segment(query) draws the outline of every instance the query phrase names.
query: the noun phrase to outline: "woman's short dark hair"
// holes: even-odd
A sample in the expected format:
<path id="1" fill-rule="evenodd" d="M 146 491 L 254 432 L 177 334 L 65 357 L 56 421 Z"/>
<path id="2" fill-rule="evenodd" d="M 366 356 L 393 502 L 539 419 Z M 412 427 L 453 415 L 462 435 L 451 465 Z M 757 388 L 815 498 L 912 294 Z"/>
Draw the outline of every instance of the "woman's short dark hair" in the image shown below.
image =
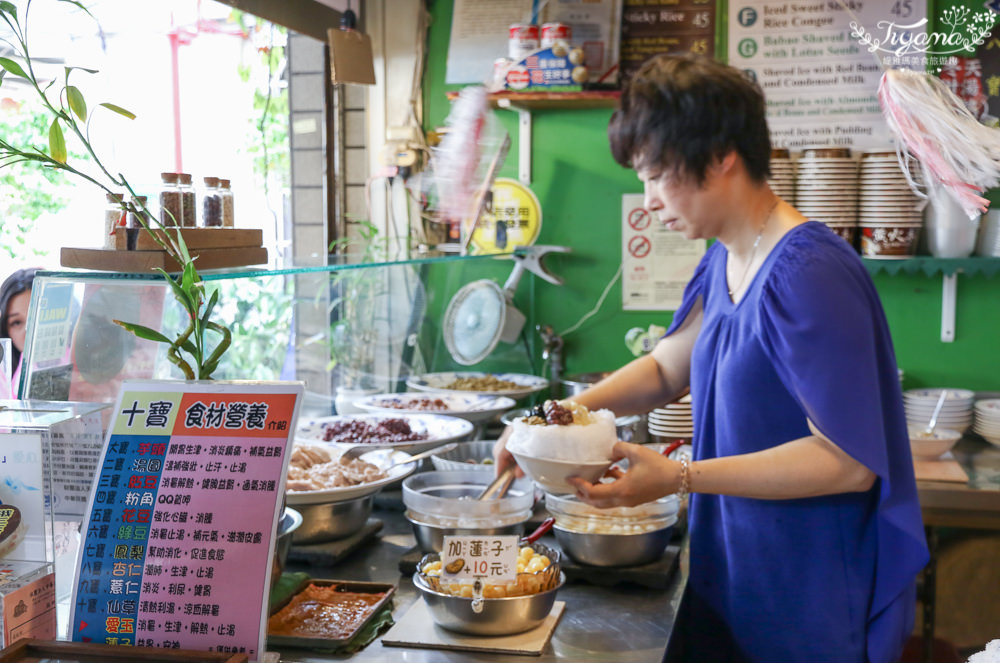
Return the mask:
<path id="1" fill-rule="evenodd" d="M 706 57 L 689 55 L 658 55 L 646 61 L 623 88 L 620 106 L 611 117 L 608 130 L 611 150 L 616 161 L 624 167 L 638 167 L 669 170 L 702 184 L 709 165 L 734 150 L 741 157 L 750 178 L 762 182 L 771 174 L 769 165 L 771 148 L 763 93 L 757 84 L 740 71 Z"/>

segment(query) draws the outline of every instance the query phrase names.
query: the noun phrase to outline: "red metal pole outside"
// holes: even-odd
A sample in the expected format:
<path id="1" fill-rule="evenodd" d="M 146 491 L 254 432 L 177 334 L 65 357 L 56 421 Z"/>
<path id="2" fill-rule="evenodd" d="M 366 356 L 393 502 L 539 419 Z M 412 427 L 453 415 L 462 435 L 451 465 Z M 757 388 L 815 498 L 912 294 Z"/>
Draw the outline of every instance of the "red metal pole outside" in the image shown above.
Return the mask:
<path id="1" fill-rule="evenodd" d="M 182 155 L 181 126 L 180 92 L 179 75 L 179 48 L 181 40 L 177 30 L 173 30 L 169 34 L 171 53 L 172 83 L 173 111 L 174 134 L 175 172 L 183 172 Z"/>

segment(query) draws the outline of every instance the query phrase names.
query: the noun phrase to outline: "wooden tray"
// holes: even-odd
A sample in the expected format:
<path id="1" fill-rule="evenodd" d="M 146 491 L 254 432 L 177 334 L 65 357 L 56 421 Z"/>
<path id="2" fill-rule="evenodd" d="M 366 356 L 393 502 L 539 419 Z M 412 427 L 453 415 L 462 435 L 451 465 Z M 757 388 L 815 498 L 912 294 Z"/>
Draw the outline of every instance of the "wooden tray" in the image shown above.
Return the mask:
<path id="1" fill-rule="evenodd" d="M 61 663 L 99 663 L 107 661 L 137 661 L 155 663 L 247 663 L 248 659 L 245 654 L 234 654 L 126 646 L 117 646 L 100 644 L 56 641 L 46 641 L 24 638 L 18 640 L 0 652 L 0 663 L 36 663 L 40 660 L 56 659 Z"/>
<path id="2" fill-rule="evenodd" d="M 404 647 L 531 656 L 539 656 L 544 652 L 565 609 L 565 601 L 556 601 L 548 617 L 538 627 L 522 633 L 505 636 L 489 636 L 465 634 L 447 630 L 435 624 L 429 609 L 422 598 L 418 598 L 403 617 L 382 639 L 382 645 L 389 647 Z"/>
<path id="3" fill-rule="evenodd" d="M 181 234 L 188 249 L 250 247 L 261 247 L 263 240 L 262 230 L 258 229 L 226 228 L 181 228 Z M 115 250 L 161 250 L 159 246 L 146 230 L 139 228 L 117 228 L 115 232 Z M 153 231 L 162 239 L 168 234 L 175 237 L 175 231 L 165 232 L 161 230 Z"/>
<path id="4" fill-rule="evenodd" d="M 383 598 L 375 604 L 369 615 L 359 623 L 355 630 L 343 638 L 278 635 L 267 634 L 267 646 L 276 648 L 292 647 L 306 649 L 332 649 L 349 643 L 386 605 L 391 599 L 395 591 L 395 585 L 387 583 L 361 582 L 305 578 L 297 589 L 289 594 L 285 600 L 272 606 L 270 612 L 273 616 L 286 606 L 294 597 L 311 584 L 319 586 L 336 586 L 338 590 L 355 593 L 384 593 Z"/>
<path id="5" fill-rule="evenodd" d="M 914 470 L 916 481 L 938 481 L 968 484 L 969 478 L 967 474 L 949 451 L 937 459 L 927 460 L 913 458 Z"/>
<path id="6" fill-rule="evenodd" d="M 180 265 L 163 251 L 157 250 L 133 250 L 97 249 L 62 247 L 60 261 L 64 267 L 123 272 L 149 272 L 158 267 L 170 272 L 180 272 Z M 234 247 L 232 248 L 215 248 L 193 249 L 189 252 L 198 258 L 195 263 L 198 270 L 229 268 L 267 263 L 268 257 L 267 249 L 260 247 Z"/>

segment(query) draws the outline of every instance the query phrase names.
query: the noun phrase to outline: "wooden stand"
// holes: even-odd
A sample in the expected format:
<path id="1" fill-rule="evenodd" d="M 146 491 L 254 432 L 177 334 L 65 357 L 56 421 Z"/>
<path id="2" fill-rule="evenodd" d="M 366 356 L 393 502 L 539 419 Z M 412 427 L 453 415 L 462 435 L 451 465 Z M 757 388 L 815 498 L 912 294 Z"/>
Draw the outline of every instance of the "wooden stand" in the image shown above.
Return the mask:
<path id="1" fill-rule="evenodd" d="M 134 272 L 146 272 L 159 268 L 172 272 L 180 271 L 181 265 L 163 251 L 150 234 L 146 230 L 118 228 L 115 232 L 115 249 L 103 249 L 62 247 L 60 261 L 62 266 L 107 271 Z M 267 250 L 262 247 L 262 231 L 257 229 L 212 228 L 185 228 L 179 230 L 198 269 L 218 269 L 263 264 L 268 260 Z M 162 240 L 168 234 L 173 235 L 176 231 L 155 230 Z"/>

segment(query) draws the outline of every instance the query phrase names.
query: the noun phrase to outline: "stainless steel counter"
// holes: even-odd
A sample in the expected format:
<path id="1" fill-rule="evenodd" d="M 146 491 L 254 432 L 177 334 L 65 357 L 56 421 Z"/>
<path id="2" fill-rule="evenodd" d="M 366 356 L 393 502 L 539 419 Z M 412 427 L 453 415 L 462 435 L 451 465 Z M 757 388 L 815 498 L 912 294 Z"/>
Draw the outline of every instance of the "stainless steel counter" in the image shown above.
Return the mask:
<path id="1" fill-rule="evenodd" d="M 451 661 L 495 663 L 505 661 L 614 661 L 624 663 L 659 663 L 662 658 L 686 576 L 686 565 L 681 566 L 666 590 L 644 588 L 634 585 L 604 587 L 587 584 L 579 581 L 569 582 L 559 590 L 557 600 L 566 601 L 566 609 L 542 657 L 473 653 L 383 646 L 378 639 L 353 656 L 332 656 L 297 650 L 281 651 L 281 661 L 309 663 L 334 660 L 430 662 Z M 334 567 L 310 567 L 290 565 L 288 571 L 308 571 L 313 577 L 367 581 L 390 582 L 398 585 L 393 613 L 397 623 L 419 597 L 410 578 L 401 576 L 398 570 L 399 558 L 416 544 L 411 529 L 402 512 L 377 507 L 372 515 L 385 523 L 379 536 Z"/>

